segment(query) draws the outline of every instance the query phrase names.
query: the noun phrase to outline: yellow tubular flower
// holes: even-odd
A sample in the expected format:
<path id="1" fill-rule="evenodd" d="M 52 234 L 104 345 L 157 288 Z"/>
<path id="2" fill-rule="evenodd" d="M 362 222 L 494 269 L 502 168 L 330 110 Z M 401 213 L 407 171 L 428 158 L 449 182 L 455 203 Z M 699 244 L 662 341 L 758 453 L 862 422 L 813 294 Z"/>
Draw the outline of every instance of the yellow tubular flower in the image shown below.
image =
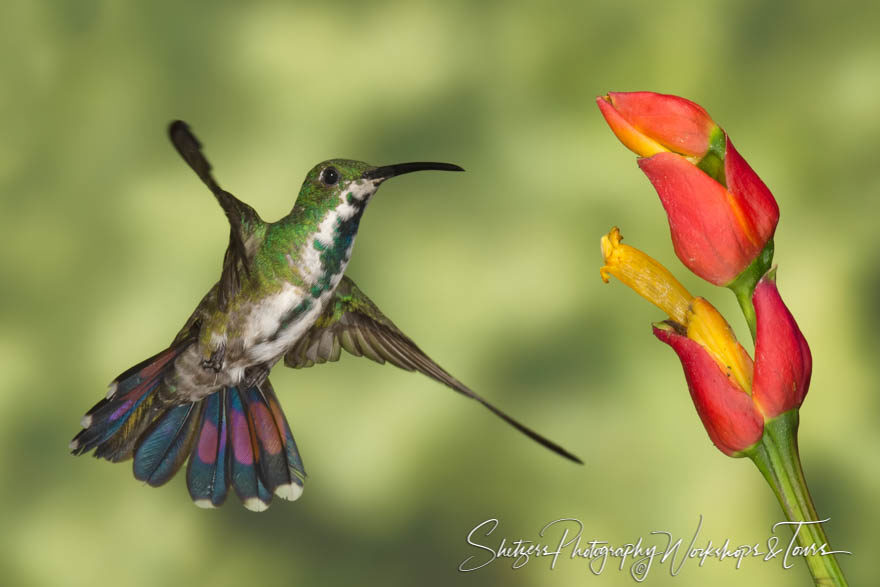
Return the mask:
<path id="1" fill-rule="evenodd" d="M 601 278 L 607 283 L 612 275 L 663 311 L 686 332 L 686 336 L 704 348 L 727 376 L 733 379 L 741 390 L 750 394 L 752 385 L 753 363 L 745 350 L 737 341 L 728 324 L 716 309 L 703 298 L 693 297 L 674 277 L 667 269 L 654 259 L 636 248 L 621 243 L 622 238 L 618 228 L 614 228 L 600 240 L 605 265 L 600 269 Z"/>
<path id="2" fill-rule="evenodd" d="M 715 308 L 703 298 L 694 298 L 688 313 L 686 325 L 687 331 L 687 337 L 703 346 L 719 365 L 728 377 L 732 377 L 745 392 L 751 394 L 753 371 L 753 362 L 743 347 L 739 344 L 727 322 Z"/>
<path id="3" fill-rule="evenodd" d="M 673 320 L 683 326 L 687 326 L 687 315 L 693 296 L 674 277 L 667 269 L 654 259 L 636 248 L 621 243 L 622 238 L 618 228 L 614 228 L 600 240 L 605 265 L 599 271 L 604 282 L 608 283 L 611 274 L 644 298 L 662 310 Z"/>

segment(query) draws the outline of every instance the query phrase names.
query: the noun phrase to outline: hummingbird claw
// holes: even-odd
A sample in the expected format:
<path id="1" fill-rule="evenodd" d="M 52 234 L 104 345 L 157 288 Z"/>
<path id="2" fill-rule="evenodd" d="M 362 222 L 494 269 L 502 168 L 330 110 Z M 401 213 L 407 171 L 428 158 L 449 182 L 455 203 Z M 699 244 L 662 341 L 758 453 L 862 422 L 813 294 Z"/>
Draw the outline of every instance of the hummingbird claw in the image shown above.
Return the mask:
<path id="1" fill-rule="evenodd" d="M 202 361 L 201 365 L 205 370 L 210 369 L 216 372 L 221 371 L 224 365 L 225 349 L 225 344 L 211 353 L 210 358 Z"/>
<path id="2" fill-rule="evenodd" d="M 241 387 L 244 389 L 248 389 L 252 387 L 258 387 L 265 381 L 269 374 L 271 369 L 266 363 L 249 367 L 245 372 L 245 376 L 242 382 Z"/>

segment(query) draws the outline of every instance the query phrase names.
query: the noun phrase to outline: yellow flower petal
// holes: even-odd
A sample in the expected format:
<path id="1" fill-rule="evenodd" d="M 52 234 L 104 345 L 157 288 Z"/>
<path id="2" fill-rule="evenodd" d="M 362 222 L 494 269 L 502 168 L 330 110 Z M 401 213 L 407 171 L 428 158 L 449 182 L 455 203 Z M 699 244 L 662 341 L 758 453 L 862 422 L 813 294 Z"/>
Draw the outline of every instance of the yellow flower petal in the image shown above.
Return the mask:
<path id="1" fill-rule="evenodd" d="M 661 309 L 673 320 L 684 326 L 687 325 L 687 314 L 693 297 L 674 277 L 669 271 L 656 260 L 635 248 L 621 243 L 622 238 L 618 228 L 614 228 L 600 240 L 605 265 L 600 270 L 601 277 L 607 284 L 610 274 L 614 276 L 641 296 Z"/>
<path id="2" fill-rule="evenodd" d="M 703 298 L 695 298 L 692 302 L 686 318 L 687 336 L 705 348 L 727 375 L 735 380 L 743 391 L 750 394 L 751 390 L 753 374 L 753 362 L 746 351 L 738 342 L 728 323 L 714 307 Z"/>

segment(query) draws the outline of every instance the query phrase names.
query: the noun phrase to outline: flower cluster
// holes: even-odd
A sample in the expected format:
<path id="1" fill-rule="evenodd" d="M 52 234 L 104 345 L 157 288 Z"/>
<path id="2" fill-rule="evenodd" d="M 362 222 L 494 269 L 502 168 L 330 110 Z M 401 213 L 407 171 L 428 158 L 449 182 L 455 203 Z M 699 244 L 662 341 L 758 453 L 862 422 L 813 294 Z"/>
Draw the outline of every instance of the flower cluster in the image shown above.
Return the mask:
<path id="1" fill-rule="evenodd" d="M 765 423 L 801 405 L 808 390 L 812 363 L 809 347 L 776 288 L 775 269 L 770 269 L 773 251 L 772 239 L 779 217 L 778 205 L 767 187 L 734 148 L 728 136 L 699 105 L 679 97 L 648 92 L 611 93 L 596 100 L 608 124 L 623 144 L 640 156 L 638 164 L 653 185 L 666 211 L 676 254 L 685 266 L 709 283 L 730 287 L 738 294 L 755 338 L 755 361 L 737 341 L 727 322 L 707 300 L 692 296 L 662 265 L 641 251 L 622 243 L 617 227 L 601 239 L 604 264 L 600 273 L 606 282 L 613 275 L 664 311 L 669 319 L 654 325 L 654 335 L 678 353 L 696 409 L 713 443 L 727 455 L 739 456 L 762 440 Z"/>
<path id="2" fill-rule="evenodd" d="M 779 217 L 778 205 L 767 187 L 734 148 L 728 136 L 699 105 L 680 97 L 647 92 L 609 93 L 596 99 L 602 114 L 621 142 L 640 157 L 637 163 L 653 185 L 666 212 L 676 254 L 685 266 L 707 281 L 734 291 L 755 343 L 754 361 L 739 342 L 725 319 L 706 299 L 692 296 L 665 267 L 645 253 L 621 242 L 622 238 L 616 227 L 600 239 L 604 262 L 600 272 L 604 282 L 614 276 L 663 311 L 669 319 L 654 325 L 654 335 L 673 349 L 681 361 L 692 400 L 711 441 L 727 456 L 749 456 L 772 488 L 789 522 L 812 522 L 793 537 L 807 554 L 804 559 L 816 585 L 847 585 L 834 553 L 824 556 L 809 549 L 818 544 L 831 549 L 812 502 L 800 462 L 797 440 L 799 409 L 810 386 L 812 359 L 809 347 L 776 287 L 773 238 Z"/>
<path id="3" fill-rule="evenodd" d="M 641 251 L 621 243 L 620 231 L 615 228 L 601 240 L 605 263 L 600 272 L 606 282 L 612 275 L 663 310 L 670 319 L 654 325 L 654 336 L 672 347 L 681 360 L 693 401 L 711 440 L 725 454 L 736 456 L 757 443 L 763 435 L 764 422 L 801 405 L 809 386 L 811 367 L 811 356 L 806 341 L 779 295 L 772 270 L 757 283 L 752 299 L 757 312 L 757 334 L 755 362 L 739 343 L 728 324 L 718 311 L 705 299 L 693 296 L 658 262 Z"/>

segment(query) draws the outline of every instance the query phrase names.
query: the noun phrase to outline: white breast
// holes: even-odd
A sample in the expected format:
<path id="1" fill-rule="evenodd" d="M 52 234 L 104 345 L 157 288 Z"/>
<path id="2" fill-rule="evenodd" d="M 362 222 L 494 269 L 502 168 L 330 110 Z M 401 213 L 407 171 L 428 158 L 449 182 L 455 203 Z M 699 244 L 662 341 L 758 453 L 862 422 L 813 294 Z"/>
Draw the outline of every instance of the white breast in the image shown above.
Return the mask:
<path id="1" fill-rule="evenodd" d="M 321 251 L 314 246 L 317 241 L 323 249 L 333 245 L 338 223 L 349 219 L 359 210 L 348 201 L 345 194 L 340 197 L 338 205 L 327 213 L 318 226 L 317 233 L 295 254 L 288 254 L 286 258 L 302 279 L 303 285 L 284 284 L 280 292 L 269 296 L 253 308 L 247 320 L 247 330 L 244 337 L 250 363 L 273 362 L 279 358 L 301 338 L 320 316 L 338 286 L 351 255 L 351 245 L 346 251 L 339 273 L 332 276 L 329 289 L 324 291 L 318 299 L 311 298 L 310 289 L 324 275 L 325 269 L 321 260 Z M 375 192 L 375 186 L 370 182 L 355 182 L 349 192 L 357 199 L 367 198 Z M 282 331 L 278 332 L 281 322 L 306 299 L 312 300 L 310 308 L 288 323 Z"/>
<path id="2" fill-rule="evenodd" d="M 246 321 L 247 327 L 244 336 L 244 345 L 248 352 L 247 362 L 251 364 L 272 361 L 279 357 L 305 333 L 317 319 L 323 309 L 323 304 L 313 302 L 311 307 L 289 323 L 285 329 L 278 333 L 281 323 L 308 295 L 304 289 L 290 284 L 284 284 L 280 292 L 268 296 L 252 309 Z"/>

